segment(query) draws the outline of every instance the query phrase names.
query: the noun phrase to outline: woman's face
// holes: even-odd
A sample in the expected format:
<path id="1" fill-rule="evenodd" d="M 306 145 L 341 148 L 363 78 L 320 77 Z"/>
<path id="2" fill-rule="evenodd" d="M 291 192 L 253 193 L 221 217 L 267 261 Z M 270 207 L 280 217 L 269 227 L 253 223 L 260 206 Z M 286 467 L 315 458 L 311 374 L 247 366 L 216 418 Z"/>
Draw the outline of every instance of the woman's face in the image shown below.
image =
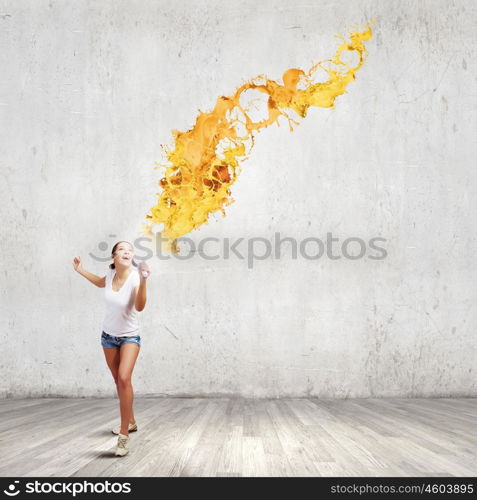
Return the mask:
<path id="1" fill-rule="evenodd" d="M 115 253 L 113 256 L 113 261 L 116 267 L 121 266 L 127 267 L 131 266 L 134 255 L 134 250 L 131 244 L 127 242 L 120 242 L 116 248 Z"/>

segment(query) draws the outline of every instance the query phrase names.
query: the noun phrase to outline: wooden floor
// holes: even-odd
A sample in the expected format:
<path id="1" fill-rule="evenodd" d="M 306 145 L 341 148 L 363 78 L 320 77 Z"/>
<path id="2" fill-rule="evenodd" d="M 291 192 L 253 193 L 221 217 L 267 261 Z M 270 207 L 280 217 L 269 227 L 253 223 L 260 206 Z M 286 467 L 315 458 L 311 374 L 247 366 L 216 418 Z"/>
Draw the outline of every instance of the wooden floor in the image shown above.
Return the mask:
<path id="1" fill-rule="evenodd" d="M 311 399 L 145 398 L 136 397 L 134 405 L 138 431 L 130 434 L 130 454 L 124 457 L 114 457 L 116 438 L 109 429 L 118 424 L 118 399 L 29 399 L 0 401 L 1 430 L 0 434 L 1 476 L 78 476 L 82 477 L 165 476 L 477 476 L 477 399 L 377 399 L 333 400 Z"/>

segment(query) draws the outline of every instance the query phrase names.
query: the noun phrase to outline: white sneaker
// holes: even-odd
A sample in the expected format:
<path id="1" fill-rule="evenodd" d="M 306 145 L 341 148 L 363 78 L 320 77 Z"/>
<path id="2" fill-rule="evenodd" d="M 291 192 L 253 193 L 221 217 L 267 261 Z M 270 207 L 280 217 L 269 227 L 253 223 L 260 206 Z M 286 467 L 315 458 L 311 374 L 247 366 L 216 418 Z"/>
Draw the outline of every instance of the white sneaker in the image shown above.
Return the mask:
<path id="1" fill-rule="evenodd" d="M 130 422 L 128 425 L 128 432 L 134 432 L 138 430 L 137 425 L 137 423 L 131 424 Z M 120 434 L 120 427 L 116 427 L 118 428 L 112 429 L 112 433 L 118 435 Z"/>
<path id="2" fill-rule="evenodd" d="M 125 456 L 129 451 L 128 447 L 129 441 L 129 436 L 121 434 L 119 434 L 118 439 L 117 446 L 115 454 L 117 456 Z"/>

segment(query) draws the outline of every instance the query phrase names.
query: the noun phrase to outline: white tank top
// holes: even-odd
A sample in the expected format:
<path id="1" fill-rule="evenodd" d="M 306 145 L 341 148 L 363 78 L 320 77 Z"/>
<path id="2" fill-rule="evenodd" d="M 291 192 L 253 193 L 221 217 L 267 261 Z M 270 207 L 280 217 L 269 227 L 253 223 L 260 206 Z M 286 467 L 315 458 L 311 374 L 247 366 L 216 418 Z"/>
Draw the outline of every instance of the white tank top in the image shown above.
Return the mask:
<path id="1" fill-rule="evenodd" d="M 116 273 L 115 269 L 108 268 L 106 275 L 105 288 L 105 314 L 102 327 L 103 331 L 108 334 L 114 336 L 122 337 L 139 335 L 139 328 L 137 316 L 138 312 L 135 308 L 135 287 L 140 284 L 140 278 L 137 268 L 133 266 L 129 275 L 119 291 L 115 292 L 112 288 L 112 281 Z"/>

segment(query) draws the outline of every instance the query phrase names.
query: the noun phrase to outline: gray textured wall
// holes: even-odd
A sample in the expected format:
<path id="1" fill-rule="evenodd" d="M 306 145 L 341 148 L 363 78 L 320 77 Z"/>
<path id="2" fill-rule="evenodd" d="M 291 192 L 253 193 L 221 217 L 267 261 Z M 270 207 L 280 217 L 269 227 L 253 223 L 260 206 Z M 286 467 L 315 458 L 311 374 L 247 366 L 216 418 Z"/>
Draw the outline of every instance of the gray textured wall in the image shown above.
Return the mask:
<path id="1" fill-rule="evenodd" d="M 102 276 L 107 266 L 89 255 L 106 256 L 98 244 L 137 238 L 145 215 L 155 201 L 159 172 L 152 167 L 162 158 L 160 144 L 172 144 L 171 129 L 186 130 L 193 125 L 198 109 L 209 110 L 219 95 L 228 95 L 244 81 L 262 73 L 276 80 L 290 67 L 310 68 L 311 63 L 332 56 L 339 42 L 334 35 L 376 17 L 373 39 L 368 43 L 369 58 L 345 96 L 338 97 L 335 110 L 313 108 L 292 134 L 284 123 L 262 131 L 233 191 L 234 205 L 189 237 L 272 238 L 276 232 L 298 239 L 335 237 L 386 238 L 387 257 L 381 260 L 363 259 L 292 259 L 291 253 L 253 263 L 235 258 L 207 261 L 196 256 L 188 260 L 150 258 L 149 303 L 140 318 L 143 345 L 133 378 L 136 394 L 355 397 L 382 396 L 476 396 L 476 289 L 476 153 L 477 7 L 474 1 L 186 1 L 0 1 L 0 86 L 2 223 L 0 227 L 2 298 L 0 396 L 110 396 L 116 393 L 100 344 L 104 293 L 72 270 L 72 258 L 81 255 L 85 268 Z"/>

